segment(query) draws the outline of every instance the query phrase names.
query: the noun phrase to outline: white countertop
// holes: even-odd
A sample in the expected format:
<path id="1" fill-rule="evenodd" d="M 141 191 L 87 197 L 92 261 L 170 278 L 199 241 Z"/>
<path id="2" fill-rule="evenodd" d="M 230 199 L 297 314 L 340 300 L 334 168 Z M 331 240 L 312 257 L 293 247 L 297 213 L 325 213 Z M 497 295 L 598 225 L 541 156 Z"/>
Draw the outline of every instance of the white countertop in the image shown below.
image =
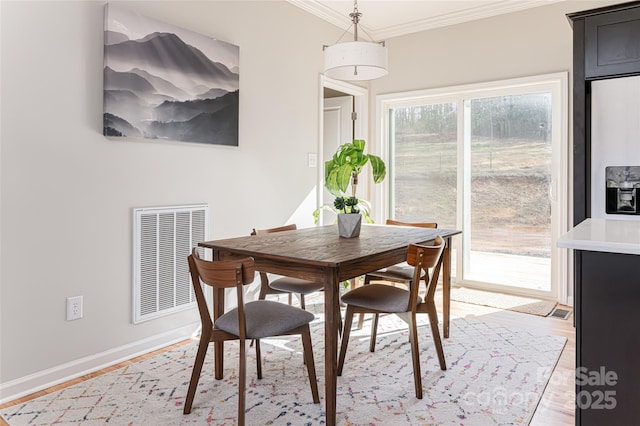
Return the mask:
<path id="1" fill-rule="evenodd" d="M 640 221 L 630 221 L 589 218 L 580 223 L 567 233 L 560 237 L 557 242 L 558 247 L 575 249 L 580 250 L 604 252 L 640 255 Z"/>

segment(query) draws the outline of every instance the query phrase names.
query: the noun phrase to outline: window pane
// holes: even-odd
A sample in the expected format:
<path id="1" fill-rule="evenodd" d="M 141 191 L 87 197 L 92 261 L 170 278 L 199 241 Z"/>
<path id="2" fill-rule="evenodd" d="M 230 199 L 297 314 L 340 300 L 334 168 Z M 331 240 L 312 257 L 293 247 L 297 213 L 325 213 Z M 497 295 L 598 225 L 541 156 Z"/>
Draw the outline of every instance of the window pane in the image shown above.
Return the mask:
<path id="1" fill-rule="evenodd" d="M 469 273 L 465 275 L 465 279 L 546 290 L 550 290 L 551 210 L 549 192 L 551 177 L 551 93 L 542 93 L 475 99 L 471 101 L 471 252 Z M 519 265 L 529 271 L 528 278 L 521 273 L 507 273 L 508 265 Z M 524 278 L 530 282 L 518 282 Z"/>
<path id="2" fill-rule="evenodd" d="M 440 228 L 456 228 L 457 140 L 457 108 L 455 103 L 442 103 L 415 107 L 398 108 L 391 111 L 390 123 L 391 157 L 391 195 L 392 209 L 391 216 L 397 220 L 411 222 L 437 222 Z"/>

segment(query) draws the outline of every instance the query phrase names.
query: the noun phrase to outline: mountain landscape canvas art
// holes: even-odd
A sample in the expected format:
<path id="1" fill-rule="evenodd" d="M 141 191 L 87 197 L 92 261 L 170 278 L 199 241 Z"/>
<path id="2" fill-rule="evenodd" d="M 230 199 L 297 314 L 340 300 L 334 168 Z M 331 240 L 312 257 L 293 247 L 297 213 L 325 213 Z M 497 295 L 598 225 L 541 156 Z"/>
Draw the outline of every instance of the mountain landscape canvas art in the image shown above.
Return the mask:
<path id="1" fill-rule="evenodd" d="M 129 137 L 238 146 L 239 86 L 239 47 L 216 39 L 152 19 L 107 3 L 105 10 L 104 59 L 104 99 L 103 134 L 110 137 Z"/>

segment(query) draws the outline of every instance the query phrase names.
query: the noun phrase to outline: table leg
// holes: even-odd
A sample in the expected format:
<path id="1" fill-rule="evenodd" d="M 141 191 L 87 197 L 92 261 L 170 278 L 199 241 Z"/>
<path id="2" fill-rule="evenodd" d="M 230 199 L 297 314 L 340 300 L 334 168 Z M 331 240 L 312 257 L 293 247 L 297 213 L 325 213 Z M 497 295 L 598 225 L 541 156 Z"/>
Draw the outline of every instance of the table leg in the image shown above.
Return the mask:
<path id="1" fill-rule="evenodd" d="M 325 275 L 325 307 L 325 389 L 326 409 L 325 413 L 327 426 L 332 426 L 336 425 L 337 362 L 338 338 L 338 332 L 337 328 L 339 311 L 339 304 L 337 303 L 339 295 L 338 290 L 339 281 L 338 280 L 337 271 L 329 270 Z"/>
<path id="2" fill-rule="evenodd" d="M 224 362 L 223 358 L 224 350 L 224 342 L 220 341 L 221 342 L 214 342 L 214 375 L 217 380 L 223 379 Z M 224 313 L 224 289 L 213 289 L 213 315 L 214 321 Z M 220 254 L 217 250 L 213 250 L 213 260 L 220 260 Z"/>
<path id="3" fill-rule="evenodd" d="M 218 381 L 223 378 L 223 364 L 224 342 L 220 341 L 221 342 L 214 342 L 214 355 L 215 377 Z M 220 289 L 214 289 L 214 318 L 218 317 L 224 313 L 224 290 Z"/>
<path id="4" fill-rule="evenodd" d="M 451 237 L 447 237 L 445 240 L 445 248 L 443 258 L 443 334 L 444 338 L 449 338 L 450 314 L 450 301 L 451 279 Z"/>

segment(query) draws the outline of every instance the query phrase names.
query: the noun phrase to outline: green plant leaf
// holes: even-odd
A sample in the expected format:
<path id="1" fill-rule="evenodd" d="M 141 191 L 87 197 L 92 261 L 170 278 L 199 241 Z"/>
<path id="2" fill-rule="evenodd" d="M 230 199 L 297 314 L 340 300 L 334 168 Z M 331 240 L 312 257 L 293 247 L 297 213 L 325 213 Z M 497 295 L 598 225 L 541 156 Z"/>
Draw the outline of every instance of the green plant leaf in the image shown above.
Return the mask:
<path id="1" fill-rule="evenodd" d="M 386 168 L 385 164 L 380 157 L 370 154 L 365 154 L 364 151 L 366 143 L 363 139 L 354 139 L 352 142 L 344 144 L 338 147 L 331 160 L 325 162 L 325 186 L 334 196 L 347 198 L 351 195 L 356 193 L 357 187 L 355 183 L 364 166 L 369 162 L 371 163 L 373 179 L 375 184 L 383 181 L 386 175 Z M 334 206 L 340 211 L 354 213 L 360 212 L 370 224 L 372 221 L 369 214 L 370 207 L 366 201 L 362 200 L 358 200 L 354 203 L 348 203 L 343 208 L 342 204 Z M 322 206 L 314 212 L 314 218 L 316 223 L 321 209 L 331 209 L 332 206 Z M 346 194 L 350 183 L 352 187 L 349 195 Z"/>
<path id="2" fill-rule="evenodd" d="M 340 166 L 339 166 L 336 172 L 336 183 L 339 190 L 344 193 L 346 191 L 349 184 L 350 183 L 353 170 L 353 165 L 349 163 L 346 163 Z"/>
<path id="3" fill-rule="evenodd" d="M 328 181 L 329 175 L 331 172 L 336 166 L 333 160 L 334 159 L 325 162 L 325 182 Z"/>
<path id="4" fill-rule="evenodd" d="M 340 196 L 345 192 L 350 180 L 351 173 L 352 167 L 348 164 L 344 164 L 340 166 L 335 166 L 330 170 L 325 179 L 325 187 L 335 196 Z"/>
<path id="5" fill-rule="evenodd" d="M 334 213 L 340 213 L 332 206 L 325 204 L 317 208 L 313 213 L 314 220 L 314 224 L 317 224 L 319 221 L 320 212 L 323 210 L 330 211 Z"/>
<path id="6" fill-rule="evenodd" d="M 370 215 L 368 210 L 362 208 L 361 213 L 362 214 L 364 219 L 370 224 L 374 223 L 374 222 Z"/>
<path id="7" fill-rule="evenodd" d="M 372 167 L 374 183 L 379 183 L 383 181 L 386 175 L 386 166 L 382 159 L 375 155 L 369 154 L 368 157 Z"/>

